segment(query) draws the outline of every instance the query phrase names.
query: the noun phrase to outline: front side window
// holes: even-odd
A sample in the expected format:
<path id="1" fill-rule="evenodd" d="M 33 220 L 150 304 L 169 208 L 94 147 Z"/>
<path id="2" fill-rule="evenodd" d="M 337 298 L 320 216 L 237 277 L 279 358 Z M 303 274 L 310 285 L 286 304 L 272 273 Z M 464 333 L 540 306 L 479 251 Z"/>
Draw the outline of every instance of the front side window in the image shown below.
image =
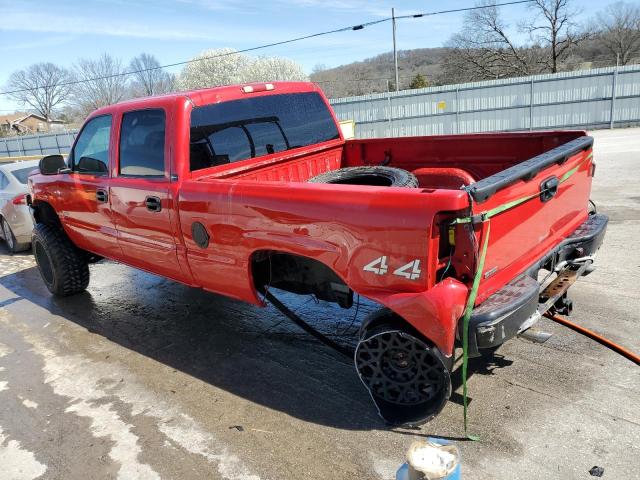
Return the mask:
<path id="1" fill-rule="evenodd" d="M 340 138 L 335 122 L 326 104 L 320 95 L 315 92 L 271 95 L 231 101 L 194 108 L 191 114 L 190 166 L 192 171 L 279 152 Z"/>
<path id="2" fill-rule="evenodd" d="M 111 115 L 105 115 L 94 118 L 88 122 L 82 130 L 77 140 L 71 155 L 70 165 L 72 166 L 72 170 L 81 173 L 108 174 L 109 152 L 111 125 Z"/>
<path id="3" fill-rule="evenodd" d="M 165 157 L 164 153 L 165 137 L 165 111 L 160 109 L 151 109 L 129 112 L 123 115 L 120 137 L 120 145 L 119 174 L 126 176 L 164 176 L 165 170 Z"/>

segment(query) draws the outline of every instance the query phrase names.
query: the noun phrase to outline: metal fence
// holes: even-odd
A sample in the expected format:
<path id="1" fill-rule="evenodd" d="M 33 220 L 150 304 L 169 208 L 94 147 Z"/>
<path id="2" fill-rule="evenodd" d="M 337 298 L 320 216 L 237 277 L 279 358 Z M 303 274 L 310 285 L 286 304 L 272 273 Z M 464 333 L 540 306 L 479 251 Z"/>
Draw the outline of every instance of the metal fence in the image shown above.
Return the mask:
<path id="1" fill-rule="evenodd" d="M 617 68 L 616 67 L 445 86 L 378 94 L 332 99 L 331 103 L 340 120 L 353 120 L 356 124 L 356 137 L 363 138 L 398 136 L 426 135 L 564 128 L 608 128 L 640 124 L 640 64 Z M 0 158 L 69 152 L 78 130 L 64 132 L 27 136 L 0 138 Z"/>
<path id="2" fill-rule="evenodd" d="M 0 138 L 0 157 L 15 157 L 41 155 L 46 155 L 60 153 L 69 153 L 78 130 L 71 130 L 69 131 L 39 135 L 19 136 Z"/>
<path id="3" fill-rule="evenodd" d="M 357 138 L 446 134 L 564 128 L 608 128 L 640 124 L 640 64 L 622 67 L 605 68 L 445 86 L 378 94 L 332 99 L 331 103 L 340 120 L 355 120 Z"/>

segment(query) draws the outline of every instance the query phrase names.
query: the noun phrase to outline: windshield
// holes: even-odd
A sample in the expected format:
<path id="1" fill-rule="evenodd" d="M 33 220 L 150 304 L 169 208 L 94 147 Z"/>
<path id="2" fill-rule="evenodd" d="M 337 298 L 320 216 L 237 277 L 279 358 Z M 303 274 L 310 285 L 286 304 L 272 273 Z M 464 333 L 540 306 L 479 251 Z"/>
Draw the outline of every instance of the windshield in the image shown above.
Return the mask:
<path id="1" fill-rule="evenodd" d="M 190 163 L 192 171 L 270 154 L 340 138 L 338 130 L 330 111 L 320 95 L 316 92 L 274 95 L 238 100 L 194 108 L 191 115 L 191 134 Z"/>
<path id="2" fill-rule="evenodd" d="M 14 170 L 10 172 L 21 184 L 27 184 L 27 179 L 29 174 L 37 168 L 36 166 L 31 166 L 33 167 L 30 167 Z"/>

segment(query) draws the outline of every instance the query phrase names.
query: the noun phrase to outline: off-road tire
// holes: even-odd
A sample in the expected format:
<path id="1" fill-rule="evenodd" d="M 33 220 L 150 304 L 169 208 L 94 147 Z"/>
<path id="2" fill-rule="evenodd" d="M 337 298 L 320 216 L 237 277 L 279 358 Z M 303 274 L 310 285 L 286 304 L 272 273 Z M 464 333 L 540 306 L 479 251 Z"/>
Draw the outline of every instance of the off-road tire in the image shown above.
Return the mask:
<path id="1" fill-rule="evenodd" d="M 316 183 L 362 185 L 395 187 L 415 188 L 419 186 L 417 177 L 407 170 L 385 166 L 363 166 L 361 167 L 349 167 L 331 171 L 311 178 L 308 182 Z"/>
<path id="2" fill-rule="evenodd" d="M 98 263 L 104 259 L 104 257 L 97 255 L 87 251 L 83 251 L 84 257 L 87 263 L 90 264 Z"/>
<path id="3" fill-rule="evenodd" d="M 18 243 L 9 224 L 4 218 L 0 218 L 0 226 L 3 230 L 3 235 L 5 239 L 6 246 L 10 253 L 16 253 L 30 249 L 30 243 Z"/>
<path id="4" fill-rule="evenodd" d="M 52 294 L 59 296 L 67 296 L 79 293 L 85 290 L 89 283 L 89 270 L 87 261 L 82 251 L 75 246 L 61 229 L 40 223 L 35 226 L 32 238 L 33 252 L 44 283 Z"/>

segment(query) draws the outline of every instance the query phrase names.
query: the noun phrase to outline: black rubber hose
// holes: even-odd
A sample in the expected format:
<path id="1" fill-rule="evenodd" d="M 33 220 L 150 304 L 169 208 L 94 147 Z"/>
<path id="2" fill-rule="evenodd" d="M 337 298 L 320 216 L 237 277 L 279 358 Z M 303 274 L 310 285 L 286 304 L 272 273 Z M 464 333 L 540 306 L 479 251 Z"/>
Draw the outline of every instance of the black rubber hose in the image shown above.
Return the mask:
<path id="1" fill-rule="evenodd" d="M 322 343 L 340 353 L 351 360 L 353 360 L 355 350 L 341 345 L 319 332 L 297 315 L 289 309 L 273 295 L 267 290 L 263 292 L 265 299 L 271 303 L 283 314 L 307 333 L 311 335 Z"/>

